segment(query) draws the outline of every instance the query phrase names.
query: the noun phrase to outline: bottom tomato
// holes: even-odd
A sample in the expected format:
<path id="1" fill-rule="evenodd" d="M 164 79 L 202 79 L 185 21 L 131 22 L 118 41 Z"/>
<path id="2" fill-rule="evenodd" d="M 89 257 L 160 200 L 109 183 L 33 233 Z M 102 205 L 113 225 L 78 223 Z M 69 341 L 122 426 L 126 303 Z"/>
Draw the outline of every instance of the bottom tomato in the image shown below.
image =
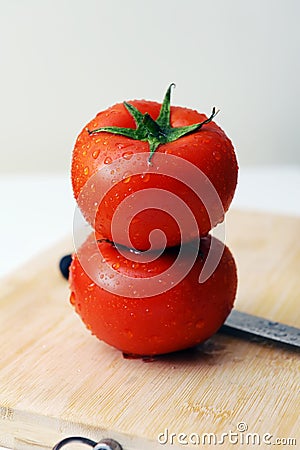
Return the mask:
<path id="1" fill-rule="evenodd" d="M 111 243 L 101 239 L 96 242 L 92 234 L 73 257 L 70 269 L 71 302 L 89 330 L 101 340 L 128 354 L 146 356 L 168 353 L 192 347 L 213 335 L 221 326 L 232 309 L 237 289 L 237 275 L 235 262 L 229 250 L 225 245 L 220 262 L 211 276 L 203 283 L 199 283 L 199 276 L 208 254 L 211 244 L 224 245 L 210 236 L 201 239 L 200 249 L 189 271 L 189 250 L 180 256 L 181 260 L 177 268 L 174 263 L 178 256 L 179 248 L 169 248 L 152 261 L 142 262 L 133 261 L 133 253 L 124 247 L 121 252 Z M 148 280 L 140 299 L 136 295 L 135 284 Z M 163 286 L 166 281 L 159 275 L 163 275 L 173 266 L 168 276 L 172 278 L 167 290 Z M 105 285 L 101 286 L 95 281 L 95 277 L 104 280 Z M 182 277 L 182 269 L 189 273 Z M 177 277 L 183 278 L 176 285 Z M 162 285 L 157 292 L 158 283 Z M 111 272 L 107 276 L 107 267 Z M 99 257 L 98 250 L 102 253 Z"/>

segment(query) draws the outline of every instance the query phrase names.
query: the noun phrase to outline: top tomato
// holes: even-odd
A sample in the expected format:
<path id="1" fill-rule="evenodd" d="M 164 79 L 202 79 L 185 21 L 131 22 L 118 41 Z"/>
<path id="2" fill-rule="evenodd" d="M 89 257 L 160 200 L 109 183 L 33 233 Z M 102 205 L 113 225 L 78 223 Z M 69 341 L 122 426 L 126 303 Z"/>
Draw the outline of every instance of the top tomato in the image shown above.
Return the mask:
<path id="1" fill-rule="evenodd" d="M 218 125 L 212 121 L 215 110 L 209 118 L 191 109 L 180 107 L 170 107 L 171 84 L 162 104 L 143 100 L 115 105 L 100 113 L 84 128 L 78 137 L 74 148 L 72 162 L 72 184 L 75 197 L 84 216 L 103 237 L 116 243 L 141 250 L 162 248 L 166 245 L 173 246 L 205 235 L 222 220 L 231 202 L 236 188 L 238 167 L 232 143 Z"/>

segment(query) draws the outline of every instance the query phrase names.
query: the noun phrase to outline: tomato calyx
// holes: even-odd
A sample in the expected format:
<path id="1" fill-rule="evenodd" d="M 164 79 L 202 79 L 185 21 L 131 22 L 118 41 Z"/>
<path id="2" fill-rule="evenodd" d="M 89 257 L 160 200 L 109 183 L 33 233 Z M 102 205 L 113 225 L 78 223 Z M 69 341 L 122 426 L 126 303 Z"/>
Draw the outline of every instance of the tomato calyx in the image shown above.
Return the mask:
<path id="1" fill-rule="evenodd" d="M 151 164 L 151 160 L 155 152 L 159 145 L 172 142 L 186 135 L 199 130 L 205 124 L 210 123 L 219 111 L 214 107 L 213 108 L 210 116 L 202 122 L 186 126 L 178 127 L 172 127 L 170 123 L 170 111 L 171 89 L 176 84 L 172 83 L 168 88 L 163 101 L 158 118 L 155 121 L 147 112 L 144 114 L 128 102 L 123 102 L 124 106 L 134 119 L 136 125 L 136 129 L 115 126 L 109 127 L 103 127 L 93 130 L 86 129 L 90 135 L 102 132 L 107 132 L 128 137 L 135 140 L 144 141 L 149 143 L 150 153 L 147 163 Z"/>

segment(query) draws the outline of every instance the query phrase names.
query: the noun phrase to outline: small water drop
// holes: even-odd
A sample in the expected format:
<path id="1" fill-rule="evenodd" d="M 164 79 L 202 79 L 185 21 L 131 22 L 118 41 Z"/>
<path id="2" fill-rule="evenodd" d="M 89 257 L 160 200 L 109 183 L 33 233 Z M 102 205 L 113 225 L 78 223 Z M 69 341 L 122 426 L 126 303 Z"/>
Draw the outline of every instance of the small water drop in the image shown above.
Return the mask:
<path id="1" fill-rule="evenodd" d="M 220 160 L 221 159 L 221 155 L 219 151 L 215 151 L 214 150 L 213 155 L 216 160 Z"/>
<path id="2" fill-rule="evenodd" d="M 92 157 L 95 159 L 97 159 L 99 155 L 100 151 L 99 150 L 95 150 L 92 154 Z"/>
<path id="3" fill-rule="evenodd" d="M 84 175 L 88 175 L 89 171 L 89 169 L 90 168 L 86 167 L 84 169 Z"/>
<path id="4" fill-rule="evenodd" d="M 121 265 L 117 262 L 113 264 L 112 267 L 113 269 L 117 270 L 120 266 Z"/>
<path id="5" fill-rule="evenodd" d="M 196 323 L 196 328 L 199 329 L 203 328 L 204 324 L 204 320 L 198 320 Z"/>
<path id="6" fill-rule="evenodd" d="M 141 177 L 142 181 L 146 183 L 147 181 L 148 183 L 150 179 L 150 175 L 149 173 L 145 173 L 141 175 Z"/>
<path id="7" fill-rule="evenodd" d="M 126 330 L 125 332 L 128 338 L 131 339 L 133 336 L 133 332 L 130 330 Z"/>
<path id="8" fill-rule="evenodd" d="M 131 248 L 128 250 L 132 253 L 136 254 L 140 254 L 143 252 L 138 250 Z"/>
<path id="9" fill-rule="evenodd" d="M 128 151 L 124 153 L 123 152 L 122 157 L 126 160 L 130 160 L 132 158 L 133 154 L 133 153 L 132 151 Z"/>
<path id="10" fill-rule="evenodd" d="M 122 178 L 123 178 L 123 183 L 127 183 L 126 184 L 130 181 L 131 177 L 131 173 L 129 172 L 125 172 Z"/>
<path id="11" fill-rule="evenodd" d="M 71 292 L 70 299 L 70 303 L 74 306 L 76 302 L 76 298 L 74 292 Z"/>
<path id="12" fill-rule="evenodd" d="M 112 162 L 112 158 L 108 156 L 104 159 L 104 164 L 111 164 Z"/>

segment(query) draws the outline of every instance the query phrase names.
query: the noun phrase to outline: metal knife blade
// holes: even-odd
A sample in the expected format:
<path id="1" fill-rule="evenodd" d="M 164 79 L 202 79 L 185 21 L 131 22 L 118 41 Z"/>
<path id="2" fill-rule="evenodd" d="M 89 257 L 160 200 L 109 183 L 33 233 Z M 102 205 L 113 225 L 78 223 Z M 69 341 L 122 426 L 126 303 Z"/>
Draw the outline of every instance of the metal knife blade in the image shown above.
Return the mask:
<path id="1" fill-rule="evenodd" d="M 229 332 L 230 334 L 245 333 L 292 346 L 300 348 L 300 329 L 280 323 L 235 310 L 232 311 L 219 331 L 225 332 Z"/>

